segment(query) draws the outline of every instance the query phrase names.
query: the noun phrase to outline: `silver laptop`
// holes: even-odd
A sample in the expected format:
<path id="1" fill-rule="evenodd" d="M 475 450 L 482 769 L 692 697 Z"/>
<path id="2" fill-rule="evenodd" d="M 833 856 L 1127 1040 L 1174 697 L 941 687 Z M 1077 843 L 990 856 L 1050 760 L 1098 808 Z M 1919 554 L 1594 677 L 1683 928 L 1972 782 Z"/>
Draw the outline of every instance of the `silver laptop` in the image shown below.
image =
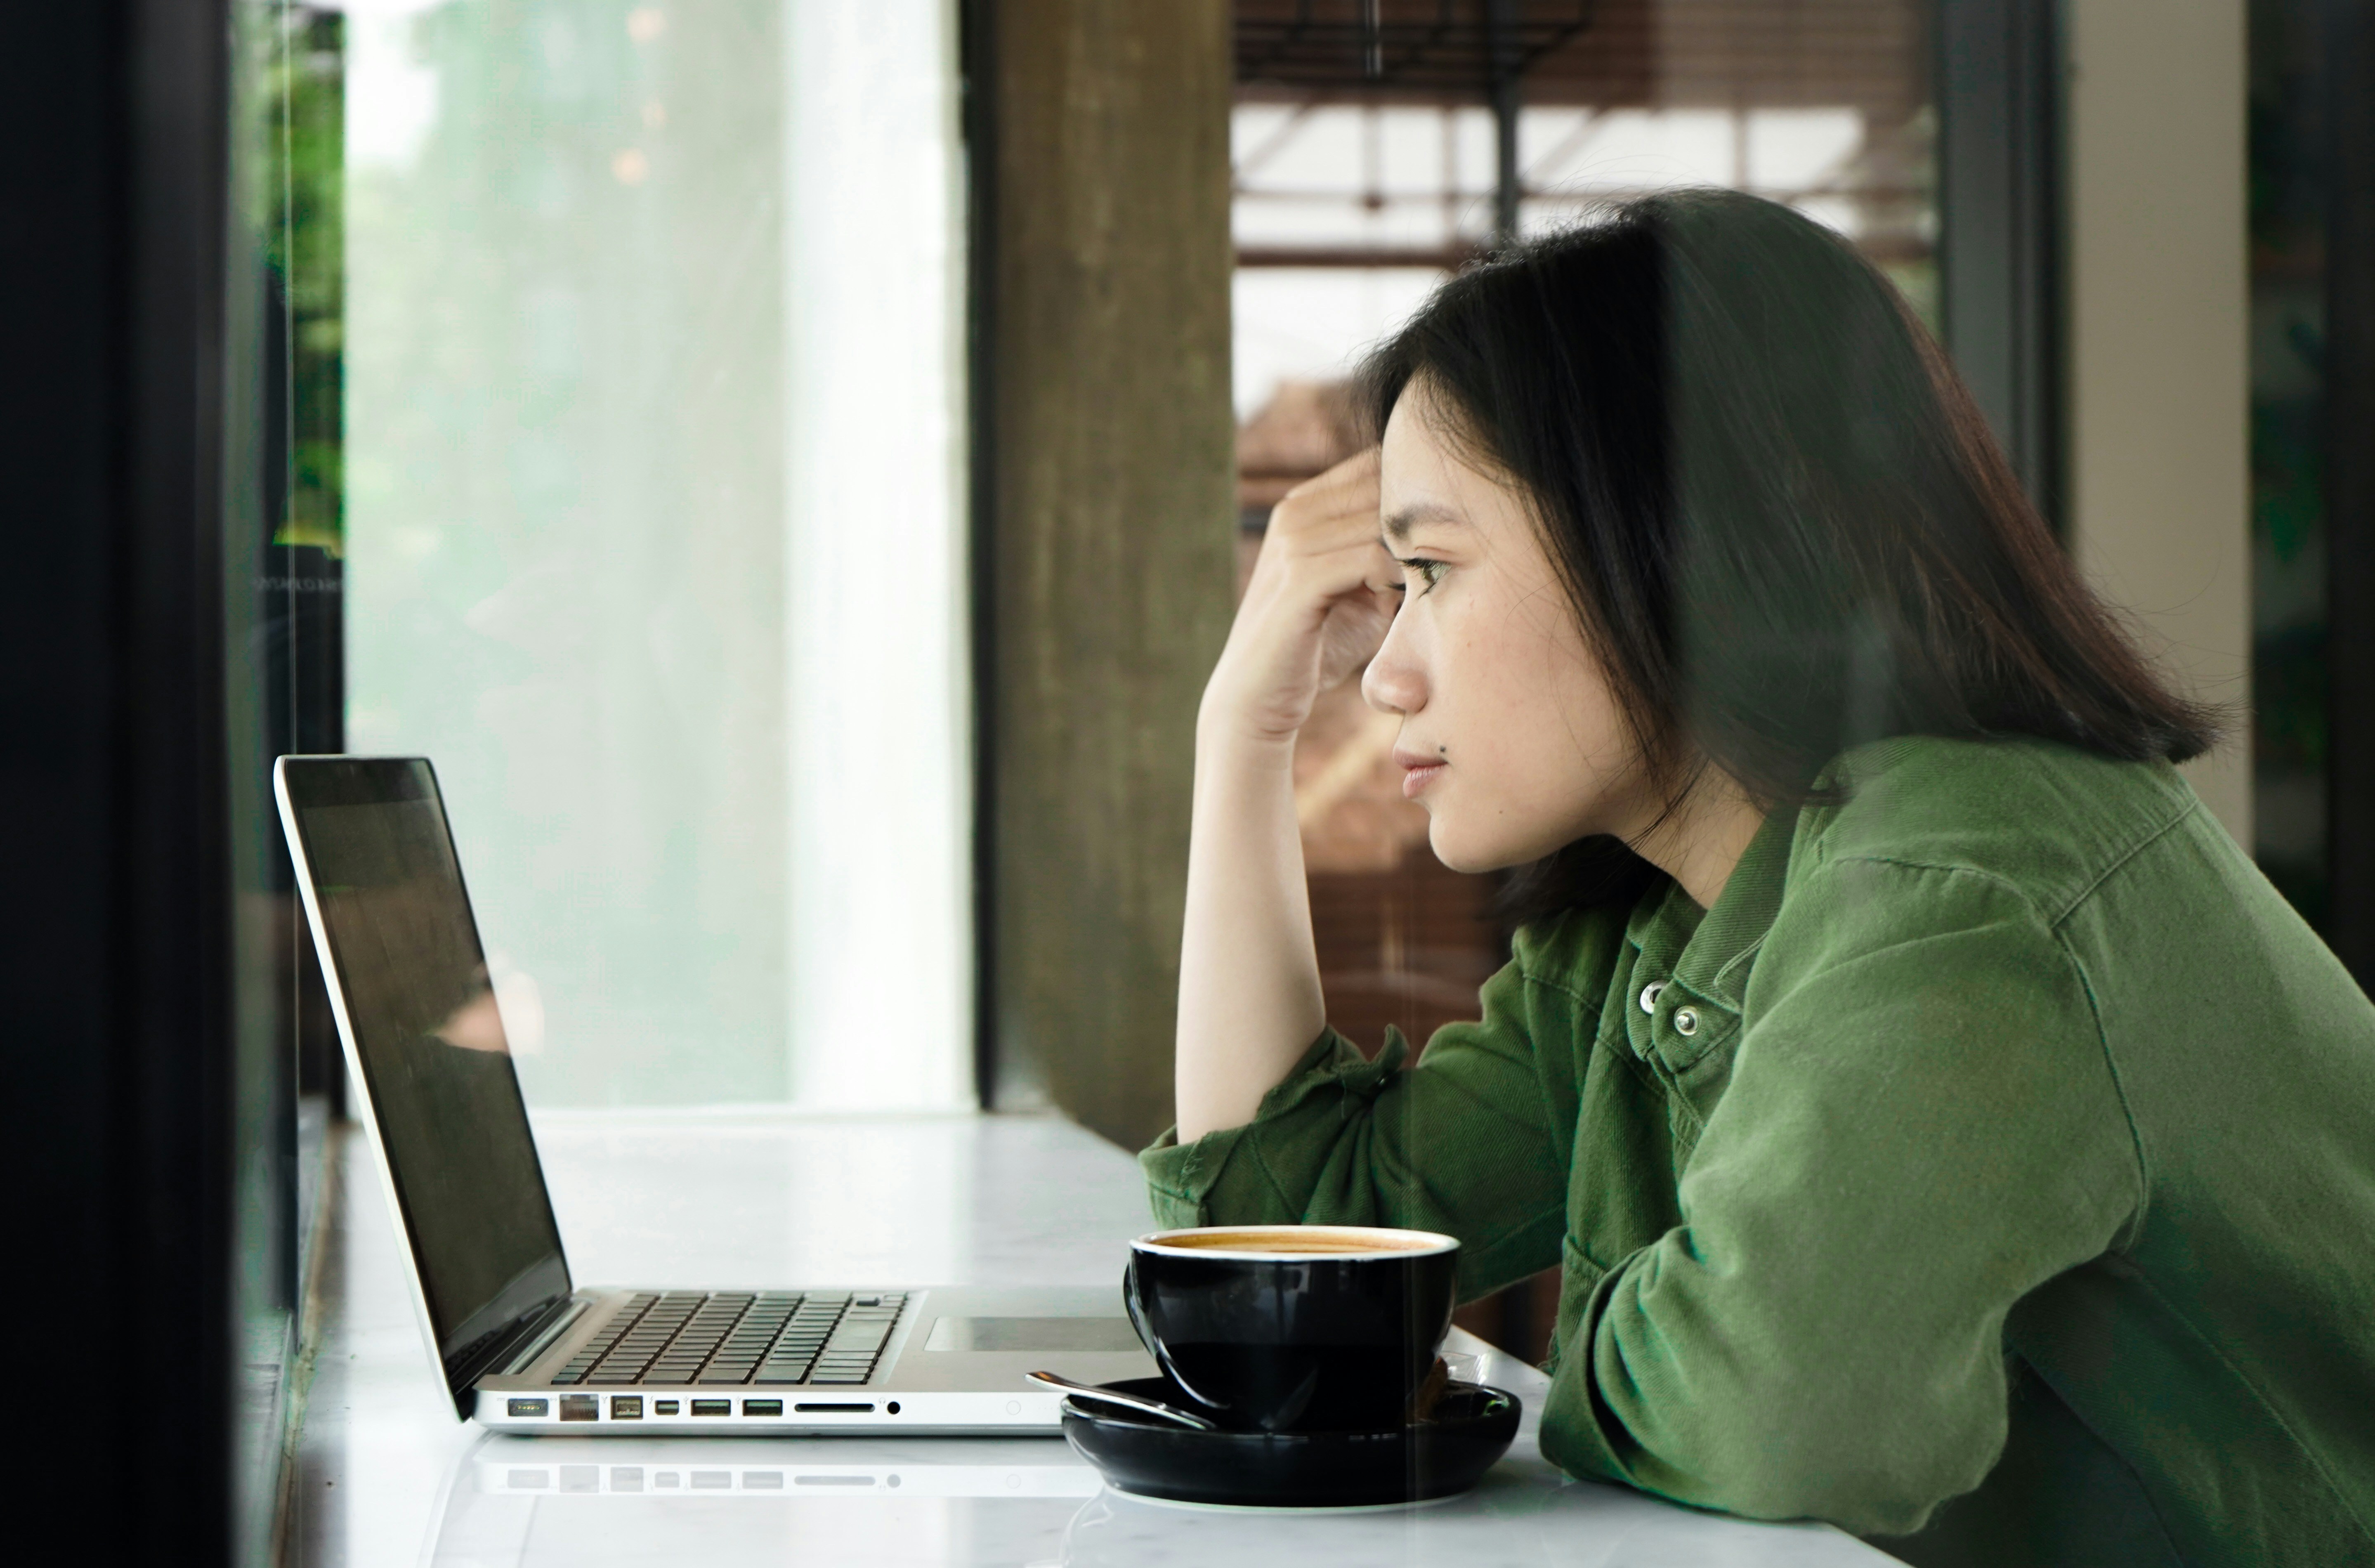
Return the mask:
<path id="1" fill-rule="evenodd" d="M 354 1088 L 407 1254 L 419 1319 L 460 1415 L 499 1431 L 533 1433 L 1005 1432 L 1058 1431 L 1060 1396 L 1026 1384 L 1022 1373 L 1042 1366 L 1091 1382 L 1153 1373 L 1111 1289 L 984 1290 L 888 1284 L 795 1285 L 727 1291 L 576 1287 L 569 1272 L 432 768 L 422 759 L 285 756 L 275 766 L 276 795 Z"/>

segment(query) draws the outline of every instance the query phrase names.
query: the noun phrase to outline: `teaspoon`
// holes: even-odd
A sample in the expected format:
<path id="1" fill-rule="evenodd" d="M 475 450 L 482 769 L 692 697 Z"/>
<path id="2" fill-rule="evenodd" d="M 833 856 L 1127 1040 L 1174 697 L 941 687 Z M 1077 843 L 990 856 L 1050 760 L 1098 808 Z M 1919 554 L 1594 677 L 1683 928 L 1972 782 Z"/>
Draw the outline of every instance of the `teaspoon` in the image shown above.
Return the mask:
<path id="1" fill-rule="evenodd" d="M 1030 1380 L 1087 1400 L 1093 1400 L 1134 1410 L 1195 1429 L 1211 1432 L 1220 1430 L 1216 1423 L 1197 1414 L 1160 1401 L 1096 1385 L 1077 1382 L 1049 1372 L 1036 1371 L 1023 1374 Z"/>

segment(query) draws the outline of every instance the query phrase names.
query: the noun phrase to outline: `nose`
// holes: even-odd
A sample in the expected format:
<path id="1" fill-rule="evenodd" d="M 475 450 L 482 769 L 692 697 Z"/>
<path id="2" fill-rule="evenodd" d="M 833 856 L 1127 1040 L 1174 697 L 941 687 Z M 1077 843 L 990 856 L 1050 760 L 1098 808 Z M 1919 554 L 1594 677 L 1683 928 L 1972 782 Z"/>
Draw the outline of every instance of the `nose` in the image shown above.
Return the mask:
<path id="1" fill-rule="evenodd" d="M 1381 712 L 1407 716 L 1423 709 L 1426 699 L 1426 686 L 1405 630 L 1406 615 L 1398 610 L 1379 647 L 1362 676 L 1362 696 L 1369 705 Z"/>

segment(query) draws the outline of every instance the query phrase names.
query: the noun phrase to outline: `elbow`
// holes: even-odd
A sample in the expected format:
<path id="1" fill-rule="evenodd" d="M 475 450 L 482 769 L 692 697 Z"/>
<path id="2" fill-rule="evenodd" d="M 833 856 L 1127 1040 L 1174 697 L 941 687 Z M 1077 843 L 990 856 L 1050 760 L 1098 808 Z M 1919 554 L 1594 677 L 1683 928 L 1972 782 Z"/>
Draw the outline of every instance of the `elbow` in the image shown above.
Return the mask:
<path id="1" fill-rule="evenodd" d="M 1544 1452 L 1575 1474 L 1597 1473 L 1684 1503 L 1756 1519 L 1819 1519 L 1861 1536 L 1912 1535 L 1924 1527 L 1942 1504 L 1979 1486 L 2002 1452 L 2009 1430 L 2003 1372 L 1983 1356 L 1908 1376 L 1908 1356 L 1845 1356 L 1719 1333 L 1681 1314 L 1657 1325 L 1637 1311 L 1613 1326 L 1604 1318 L 1589 1351 L 1564 1362 L 1544 1422 Z"/>
<path id="2" fill-rule="evenodd" d="M 1979 1485 L 1991 1463 L 1997 1445 L 1952 1440 L 1933 1427 L 1926 1432 L 1907 1431 L 1908 1423 L 1867 1419 L 1852 1424 L 1807 1421 L 1802 1416 L 1731 1426 L 1691 1468 L 1700 1474 L 1706 1495 L 1691 1499 L 1730 1513 L 1762 1519 L 1816 1518 L 1860 1536 L 1911 1534 L 1922 1529 L 1941 1504 Z"/>
<path id="3" fill-rule="evenodd" d="M 1901 1387 L 1860 1397 L 1792 1381 L 1719 1390 L 1701 1385 L 1688 1396 L 1645 1400 L 1617 1397 L 1602 1383 L 1577 1405 L 1545 1410 L 1544 1454 L 1572 1473 L 1620 1480 L 1686 1503 L 1759 1520 L 1820 1519 L 1860 1536 L 1915 1534 L 1944 1503 L 1979 1485 L 2001 1451 L 2005 1428 L 1984 1409 L 1913 1397 Z"/>

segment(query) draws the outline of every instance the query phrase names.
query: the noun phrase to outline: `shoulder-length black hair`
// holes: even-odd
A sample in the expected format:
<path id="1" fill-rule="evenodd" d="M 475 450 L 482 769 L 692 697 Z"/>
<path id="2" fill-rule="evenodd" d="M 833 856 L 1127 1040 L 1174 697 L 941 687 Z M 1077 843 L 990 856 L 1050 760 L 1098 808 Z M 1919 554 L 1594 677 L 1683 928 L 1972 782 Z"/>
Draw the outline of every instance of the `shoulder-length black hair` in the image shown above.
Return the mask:
<path id="1" fill-rule="evenodd" d="M 1766 808 L 1820 798 L 1823 769 L 1850 746 L 1897 734 L 2042 737 L 2114 759 L 2182 760 L 2207 750 L 2218 734 L 2210 711 L 2173 694 L 2083 582 L 2018 484 L 1967 390 L 1891 284 L 1838 236 L 1784 206 L 1734 192 L 1660 194 L 1613 208 L 1603 219 L 1507 251 L 1455 277 L 1364 365 L 1359 384 L 1375 432 L 1413 381 L 1424 381 L 1445 435 L 1525 495 L 1651 777 L 1675 804 L 1712 765 Z M 1603 839 L 1573 845 L 1512 880 L 1507 912 L 1519 919 L 1636 890 L 1647 873 L 1630 855 Z"/>

